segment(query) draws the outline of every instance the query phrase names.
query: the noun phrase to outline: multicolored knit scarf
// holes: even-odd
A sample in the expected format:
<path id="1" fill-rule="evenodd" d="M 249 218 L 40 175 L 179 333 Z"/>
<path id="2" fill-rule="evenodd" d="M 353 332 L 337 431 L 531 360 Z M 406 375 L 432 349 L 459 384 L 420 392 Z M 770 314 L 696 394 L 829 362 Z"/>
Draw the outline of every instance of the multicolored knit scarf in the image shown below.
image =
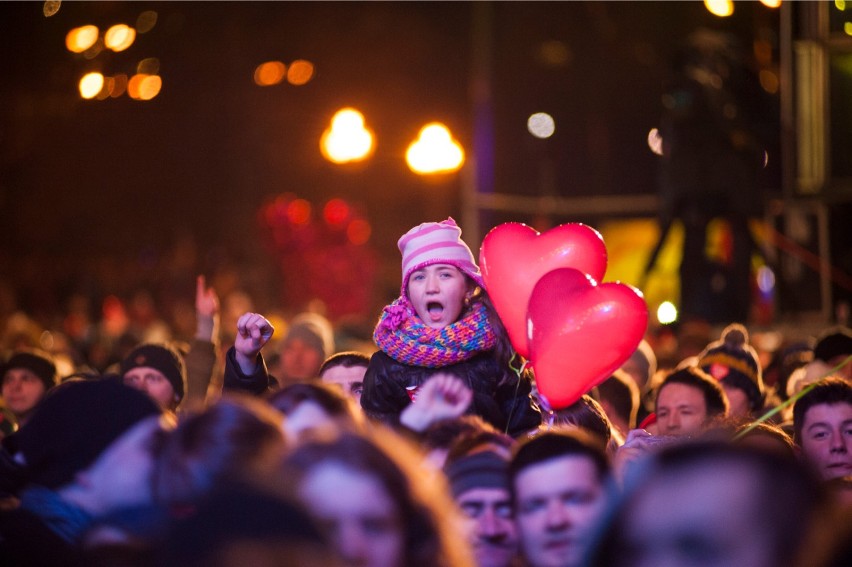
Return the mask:
<path id="1" fill-rule="evenodd" d="M 401 296 L 391 304 L 385 307 L 373 335 L 374 340 L 380 349 L 395 360 L 409 365 L 436 368 L 458 363 L 471 358 L 481 352 L 490 350 L 496 346 L 497 338 L 488 320 L 487 308 L 480 302 L 475 302 L 472 306 L 458 321 L 441 329 L 434 329 L 427 326 L 418 315 L 406 297 Z"/>

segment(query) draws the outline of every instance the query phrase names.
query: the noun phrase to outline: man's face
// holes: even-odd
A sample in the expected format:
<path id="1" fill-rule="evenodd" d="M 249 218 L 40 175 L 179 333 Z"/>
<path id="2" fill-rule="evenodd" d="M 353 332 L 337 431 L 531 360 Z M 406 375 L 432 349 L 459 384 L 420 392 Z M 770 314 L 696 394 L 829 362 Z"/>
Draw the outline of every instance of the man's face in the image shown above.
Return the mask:
<path id="1" fill-rule="evenodd" d="M 659 392 L 656 404 L 657 427 L 659 435 L 692 435 L 700 432 L 707 421 L 707 414 L 706 403 L 702 391 L 692 386 L 679 383 L 671 383 L 664 386 Z"/>
<path id="2" fill-rule="evenodd" d="M 664 565 L 676 565 L 686 567 L 770 567 L 778 564 L 778 558 L 773 556 L 773 540 L 761 520 L 754 496 L 754 487 L 758 485 L 755 475 L 741 465 L 725 463 L 709 468 L 705 465 L 656 477 L 640 490 L 625 510 L 617 563 L 626 567 L 656 567 Z"/>
<path id="3" fill-rule="evenodd" d="M 852 425 L 852 404 L 842 402 L 834 404 L 819 404 L 808 409 L 804 416 L 801 432 L 801 450 L 804 457 L 816 470 L 824 481 L 847 476 L 852 474 Z"/>
<path id="4" fill-rule="evenodd" d="M 465 515 L 470 541 L 473 547 L 478 567 L 508 567 L 516 556 L 518 549 L 518 536 L 513 513 L 510 493 L 506 488 L 474 488 L 464 492 L 455 500 Z"/>
<path id="5" fill-rule="evenodd" d="M 338 385 L 346 395 L 351 397 L 360 405 L 361 394 L 363 389 L 363 379 L 367 369 L 367 366 L 356 366 L 346 367 L 341 365 L 337 365 L 326 369 L 321 376 L 321 381 L 326 383 Z"/>
<path id="6" fill-rule="evenodd" d="M 17 419 L 27 416 L 35 407 L 44 396 L 46 389 L 43 381 L 31 371 L 25 368 L 12 368 L 7 371 L 3 377 L 2 384 L 2 395 L 6 406 Z"/>
<path id="7" fill-rule="evenodd" d="M 312 345 L 300 338 L 295 337 L 286 341 L 282 346 L 280 366 L 283 376 L 278 377 L 286 381 L 299 381 L 315 378 L 323 361 L 323 354 Z"/>
<path id="8" fill-rule="evenodd" d="M 174 409 L 178 401 L 175 394 L 174 388 L 166 376 L 161 372 L 151 367 L 136 367 L 124 374 L 123 379 L 124 384 L 131 387 L 146 392 L 162 409 Z"/>
<path id="9" fill-rule="evenodd" d="M 603 510 L 605 503 L 604 489 L 594 464 L 589 458 L 582 456 L 566 456 L 552 459 L 524 468 L 516 477 L 514 483 L 516 502 L 516 520 L 521 539 L 521 548 L 526 559 L 532 567 L 567 567 L 579 564 L 587 546 L 590 532 Z"/>

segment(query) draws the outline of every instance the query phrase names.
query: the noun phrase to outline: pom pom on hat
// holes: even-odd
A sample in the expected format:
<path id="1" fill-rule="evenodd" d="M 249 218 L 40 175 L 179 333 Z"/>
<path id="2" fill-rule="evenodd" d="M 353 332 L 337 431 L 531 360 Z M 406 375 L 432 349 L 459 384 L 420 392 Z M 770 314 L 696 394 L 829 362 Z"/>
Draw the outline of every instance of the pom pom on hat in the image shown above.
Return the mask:
<path id="1" fill-rule="evenodd" d="M 461 238 L 461 230 L 451 216 L 446 221 L 423 223 L 411 229 L 399 239 L 398 246 L 402 256 L 402 295 L 405 296 L 410 275 L 417 270 L 435 264 L 446 264 L 454 266 L 468 276 L 479 286 L 484 290 L 485 288 L 480 270 L 469 247 Z"/>
<path id="2" fill-rule="evenodd" d="M 764 388 L 760 363 L 756 351 L 748 343 L 749 337 L 748 332 L 743 325 L 736 323 L 724 328 L 720 340 L 712 342 L 698 357 L 698 367 L 718 380 L 745 391 L 749 399 L 751 409 L 756 410 L 762 406 L 764 399 Z"/>

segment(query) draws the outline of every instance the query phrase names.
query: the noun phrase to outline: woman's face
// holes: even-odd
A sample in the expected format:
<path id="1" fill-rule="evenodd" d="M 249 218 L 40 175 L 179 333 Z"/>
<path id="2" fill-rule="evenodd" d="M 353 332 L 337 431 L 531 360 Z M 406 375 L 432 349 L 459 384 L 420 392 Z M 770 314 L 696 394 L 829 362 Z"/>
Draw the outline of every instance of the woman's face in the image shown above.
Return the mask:
<path id="1" fill-rule="evenodd" d="M 404 562 L 404 541 L 403 522 L 396 504 L 384 488 L 374 476 L 353 469 L 341 463 L 327 461 L 317 465 L 308 472 L 299 489 L 299 495 L 306 507 L 327 532 L 347 564 L 368 567 L 401 567 Z"/>
<path id="2" fill-rule="evenodd" d="M 466 276 L 454 266 L 446 264 L 434 264 L 415 271 L 410 275 L 407 288 L 407 294 L 417 314 L 427 326 L 436 329 L 441 329 L 457 321 L 464 309 L 465 298 L 469 291 L 469 285 Z"/>

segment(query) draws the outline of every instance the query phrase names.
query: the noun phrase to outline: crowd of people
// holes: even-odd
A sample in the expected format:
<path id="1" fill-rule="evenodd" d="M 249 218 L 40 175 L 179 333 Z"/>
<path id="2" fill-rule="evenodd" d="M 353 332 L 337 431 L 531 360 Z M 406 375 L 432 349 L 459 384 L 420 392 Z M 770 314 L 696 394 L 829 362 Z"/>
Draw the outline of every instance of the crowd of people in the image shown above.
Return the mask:
<path id="1" fill-rule="evenodd" d="M 399 239 L 402 264 L 400 294 L 379 315 L 369 348 L 342 348 L 334 326 L 318 312 L 304 312 L 283 323 L 250 309 L 224 322 L 218 295 L 200 275 L 196 281 L 195 334 L 189 341 L 156 340 L 155 334 L 113 342 L 113 352 L 96 360 L 55 339 L 62 349 L 18 337 L 6 341 L 0 370 L 3 418 L 0 454 L 0 562 L 4 565 L 144 566 L 159 565 L 288 565 L 544 567 L 597 566 L 840 566 L 852 563 L 852 330 L 843 326 L 827 328 L 809 341 L 781 343 L 771 352 L 756 347 L 746 325 L 738 321 L 670 357 L 650 334 L 617 372 L 569 406 L 552 410 L 536 387 L 534 371 L 509 364 L 515 355 L 473 256 L 453 219 L 417 225 Z"/>

